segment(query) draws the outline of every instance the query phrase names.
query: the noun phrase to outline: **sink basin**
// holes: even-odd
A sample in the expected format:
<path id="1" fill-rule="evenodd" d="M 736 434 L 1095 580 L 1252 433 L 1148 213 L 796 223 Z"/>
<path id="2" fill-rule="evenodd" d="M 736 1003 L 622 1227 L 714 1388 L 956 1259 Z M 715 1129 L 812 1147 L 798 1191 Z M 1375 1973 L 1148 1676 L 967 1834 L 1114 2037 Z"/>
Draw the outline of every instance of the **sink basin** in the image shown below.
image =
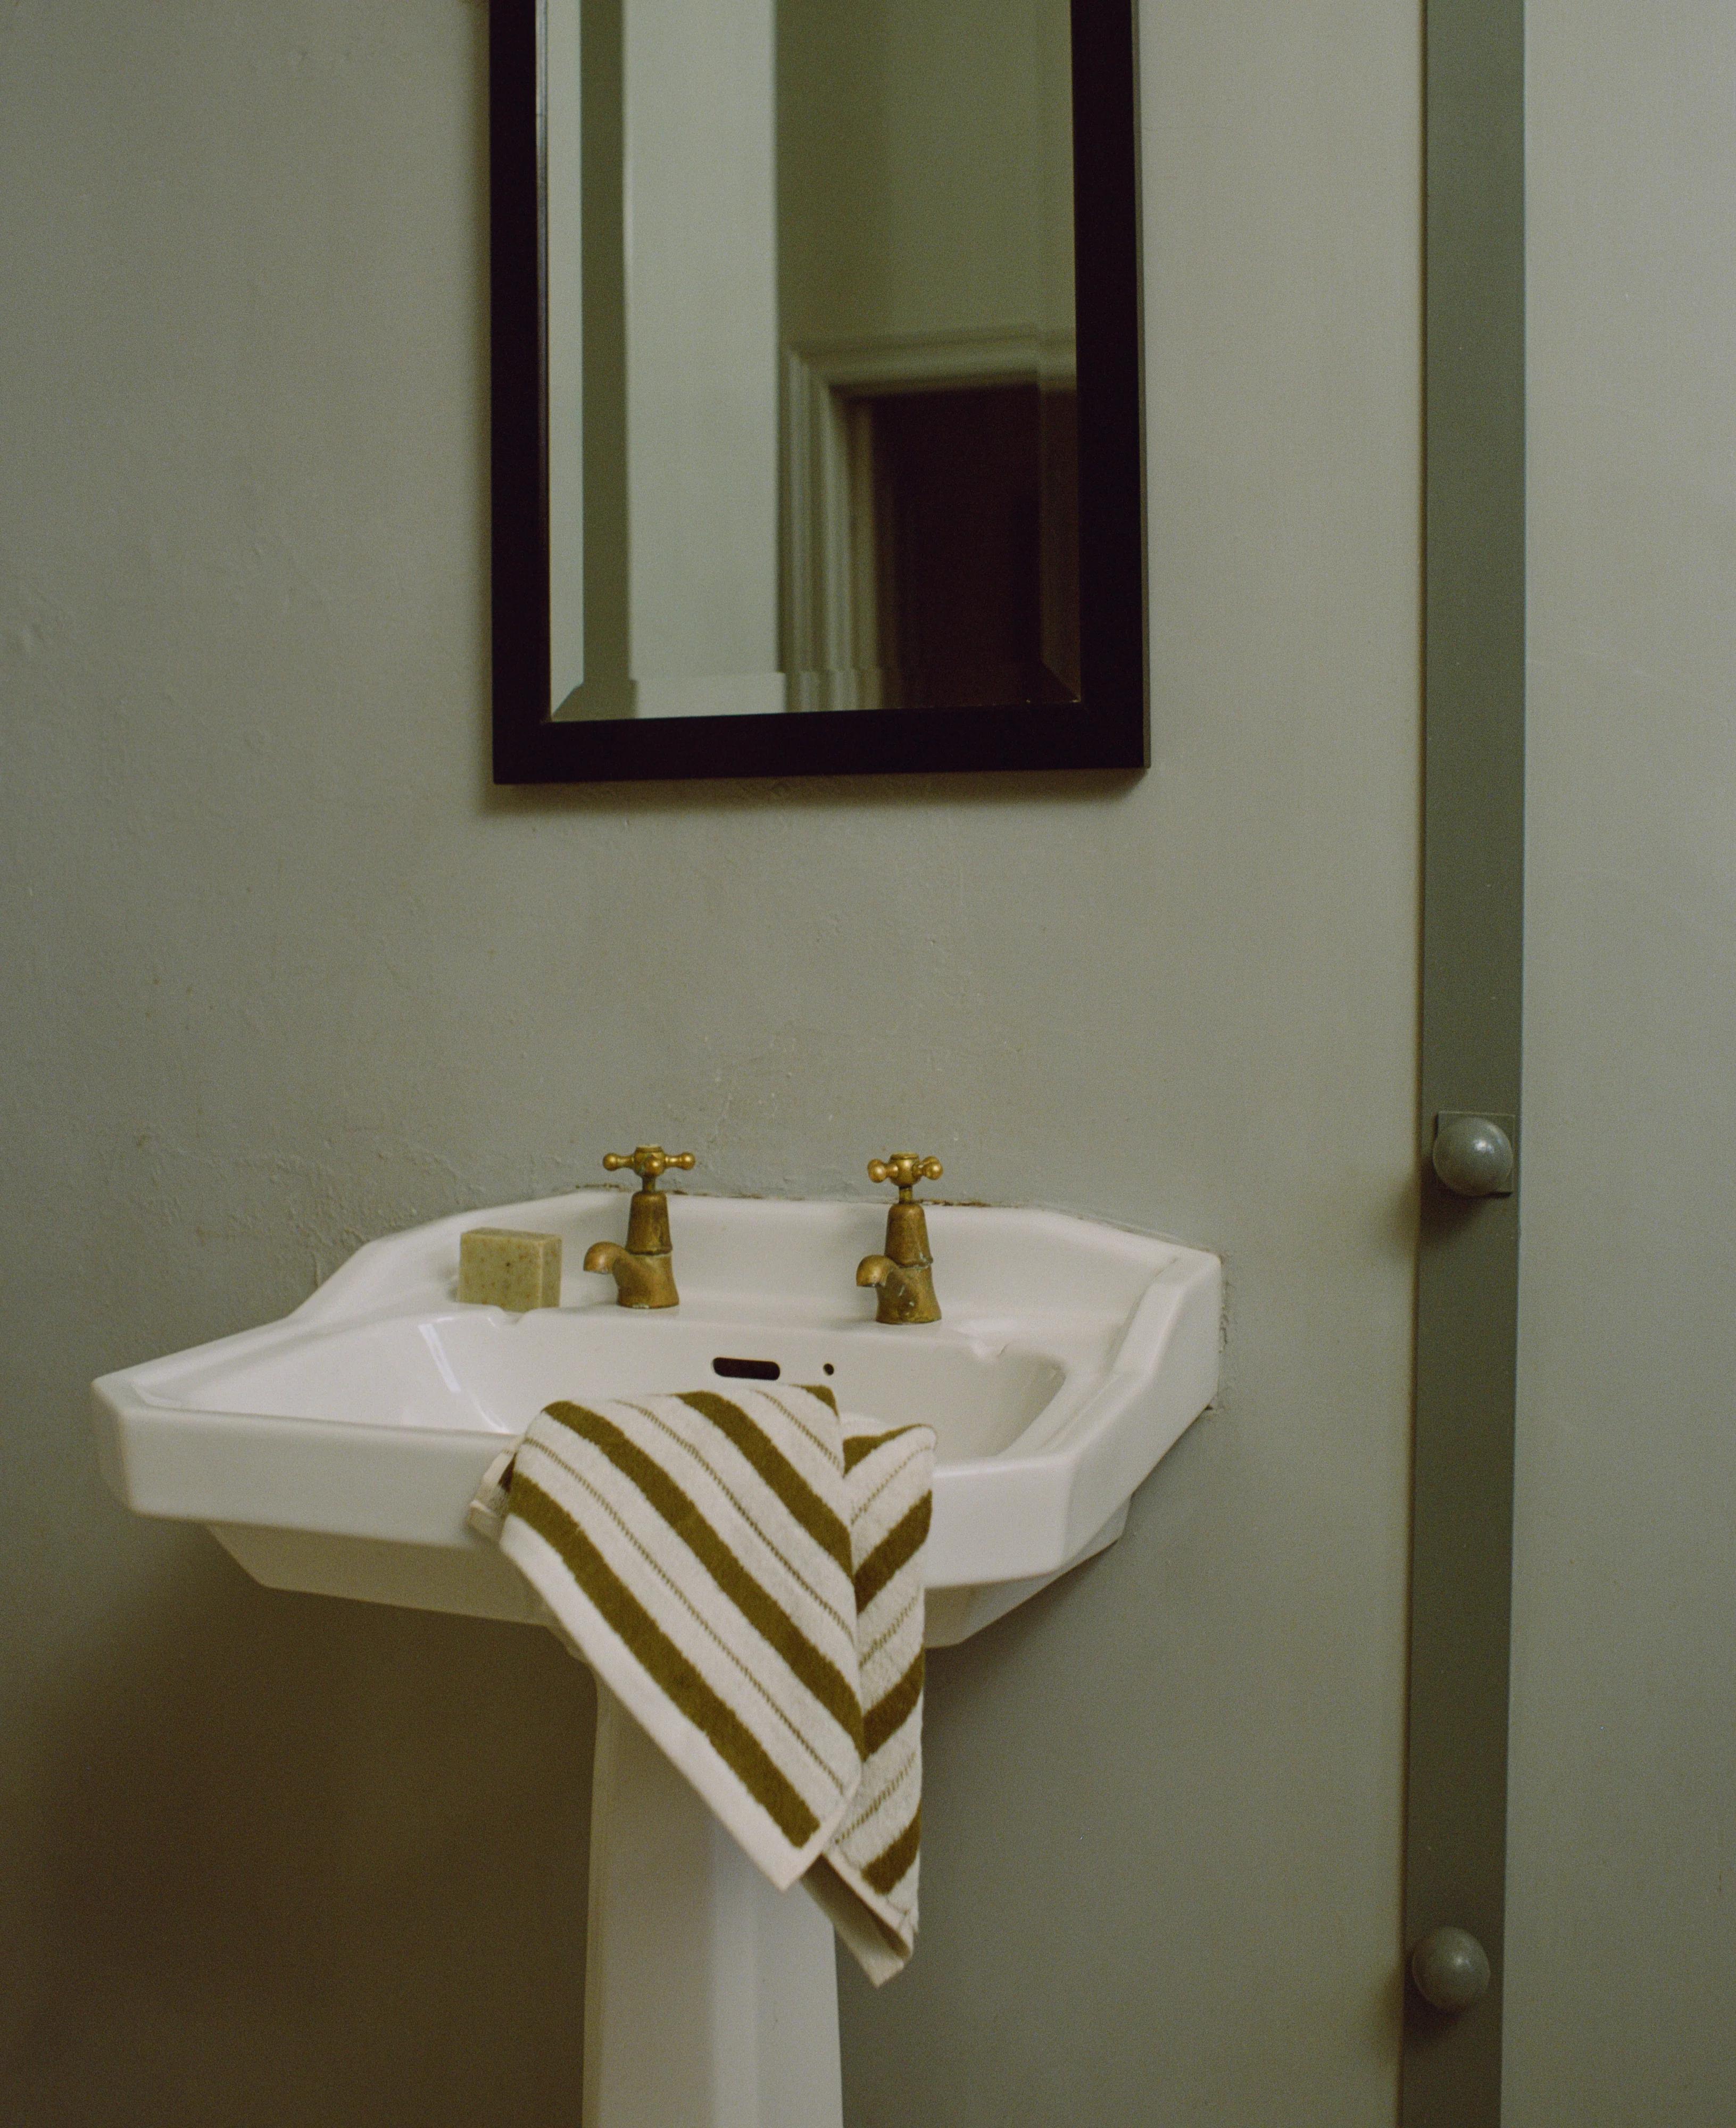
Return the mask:
<path id="1" fill-rule="evenodd" d="M 283 1321 L 102 1378 L 93 1391 L 105 1475 L 122 1500 L 140 1513 L 205 1522 L 250 1574 L 266 1584 L 492 1617 L 534 1620 L 540 1611 L 514 1571 L 465 1525 L 465 1509 L 483 1470 L 545 1404 L 716 1385 L 743 1363 L 832 1387 L 842 1408 L 891 1423 L 925 1420 L 939 1437 L 934 1522 L 927 1558 L 931 1644 L 973 1632 L 1117 1533 L 1131 1492 L 1215 1392 L 1220 1270 L 1211 1255 L 1055 1214 L 935 1204 L 928 1214 L 945 1319 L 932 1326 L 881 1326 L 854 1277 L 858 1260 L 882 1244 L 880 1206 L 682 1196 L 673 1199 L 679 1309 L 641 1312 L 617 1308 L 611 1280 L 578 1269 L 587 1246 L 624 1230 L 624 1195 L 605 1188 L 455 1217 L 369 1244 Z M 477 1223 L 558 1233 L 564 1242 L 563 1306 L 516 1316 L 455 1301 L 459 1235 Z"/>
<path id="2" fill-rule="evenodd" d="M 113 1490 L 139 1513 L 201 1522 L 265 1585 L 533 1622 L 545 1614 L 514 1570 L 466 1524 L 466 1508 L 485 1470 L 545 1404 L 778 1379 L 830 1385 L 843 1408 L 891 1423 L 925 1421 L 938 1435 L 932 1529 L 925 1563 L 930 1646 L 971 1634 L 1120 1535 L 1131 1494 L 1216 1391 L 1221 1266 L 1210 1254 L 1056 1214 L 930 1204 L 928 1211 L 942 1322 L 880 1326 L 854 1266 L 883 1241 L 883 1206 L 671 1195 L 679 1308 L 646 1313 L 617 1308 L 611 1280 L 579 1269 L 588 1245 L 625 1232 L 625 1197 L 606 1188 L 464 1214 L 369 1244 L 284 1320 L 102 1378 L 93 1389 L 102 1465 Z M 805 1895 L 773 1892 L 606 1693 L 600 1693 L 587 1972 L 585 2128 L 837 2128 L 841 2116 L 830 1928 Z M 459 1235 L 476 1224 L 559 1234 L 565 1267 L 561 1307 L 516 1316 L 456 1301 Z"/>

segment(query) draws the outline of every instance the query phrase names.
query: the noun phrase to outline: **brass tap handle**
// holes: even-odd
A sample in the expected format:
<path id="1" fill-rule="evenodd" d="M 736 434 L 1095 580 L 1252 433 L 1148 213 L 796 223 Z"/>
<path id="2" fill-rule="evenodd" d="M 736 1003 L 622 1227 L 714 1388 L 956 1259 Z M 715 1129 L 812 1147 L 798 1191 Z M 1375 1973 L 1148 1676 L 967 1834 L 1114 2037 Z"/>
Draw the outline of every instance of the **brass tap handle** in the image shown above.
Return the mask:
<path id="1" fill-rule="evenodd" d="M 894 1152 L 887 1160 L 874 1159 L 868 1163 L 867 1171 L 871 1180 L 877 1183 L 891 1181 L 898 1186 L 901 1203 L 914 1202 L 914 1186 L 920 1180 L 941 1179 L 944 1171 L 941 1161 L 935 1157 L 920 1157 L 907 1152 Z"/>
<path id="2" fill-rule="evenodd" d="M 606 1171 L 612 1173 L 625 1168 L 631 1171 L 640 1178 L 643 1192 L 654 1192 L 658 1188 L 659 1178 L 668 1170 L 692 1170 L 697 1165 L 696 1156 L 691 1152 L 668 1155 L 660 1146 L 639 1146 L 631 1155 L 606 1154 L 601 1163 Z"/>

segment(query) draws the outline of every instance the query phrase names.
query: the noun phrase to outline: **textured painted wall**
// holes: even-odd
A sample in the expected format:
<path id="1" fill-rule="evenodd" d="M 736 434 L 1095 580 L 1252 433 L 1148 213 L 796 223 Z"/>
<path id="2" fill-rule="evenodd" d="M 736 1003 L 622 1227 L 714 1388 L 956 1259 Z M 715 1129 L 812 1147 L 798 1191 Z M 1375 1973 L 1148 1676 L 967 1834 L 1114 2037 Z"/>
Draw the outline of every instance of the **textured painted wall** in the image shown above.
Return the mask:
<path id="1" fill-rule="evenodd" d="M 1736 723 L 1733 596 L 1736 566 L 1736 25 L 1727 9 L 1532 2 L 1529 65 L 1531 634 L 1524 1205 L 1508 1962 L 1507 2109 L 1515 2128 L 1722 2128 L 1736 2117 L 1736 1231 L 1732 1228 L 1732 1115 L 1736 1113 Z"/>
<path id="2" fill-rule="evenodd" d="M 960 1195 L 1080 1208 L 1222 1249 L 1233 1297 L 1225 1395 L 1144 1491 L 1120 1547 L 933 1670 L 925 1942 L 911 1974 L 880 1997 L 844 1988 L 850 2127 L 1386 2122 L 1392 2109 L 1410 1295 L 1417 788 L 1417 23 L 1373 0 L 1175 0 L 1145 25 L 1155 769 L 1135 785 L 970 781 L 497 794 L 487 785 L 483 9 L 464 0 L 16 3 L 1 17 L 0 662 L 7 736 L 0 893 L 6 1166 L 0 1679 L 0 2113 L 19 2128 L 349 2128 L 576 2121 L 587 1692 L 577 1669 L 532 1633 L 264 1593 L 198 1532 L 130 1520 L 96 1480 L 83 1387 L 96 1372 L 281 1312 L 364 1237 L 438 1213 L 559 1187 L 636 1135 L 693 1143 L 711 1188 L 869 1195 L 861 1164 L 893 1138 L 941 1153 Z"/>

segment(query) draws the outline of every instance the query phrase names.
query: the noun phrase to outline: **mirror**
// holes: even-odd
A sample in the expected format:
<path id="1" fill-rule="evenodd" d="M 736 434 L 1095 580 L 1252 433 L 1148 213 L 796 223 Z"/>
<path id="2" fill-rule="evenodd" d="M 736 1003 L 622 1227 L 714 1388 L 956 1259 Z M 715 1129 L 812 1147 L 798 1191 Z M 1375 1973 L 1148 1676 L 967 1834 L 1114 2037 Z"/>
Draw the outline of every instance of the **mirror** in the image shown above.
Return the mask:
<path id="1" fill-rule="evenodd" d="M 1139 767 L 1145 757 L 1134 131 L 1131 7 L 1098 0 L 496 0 L 492 13 L 495 772 L 498 782 L 966 767 Z"/>

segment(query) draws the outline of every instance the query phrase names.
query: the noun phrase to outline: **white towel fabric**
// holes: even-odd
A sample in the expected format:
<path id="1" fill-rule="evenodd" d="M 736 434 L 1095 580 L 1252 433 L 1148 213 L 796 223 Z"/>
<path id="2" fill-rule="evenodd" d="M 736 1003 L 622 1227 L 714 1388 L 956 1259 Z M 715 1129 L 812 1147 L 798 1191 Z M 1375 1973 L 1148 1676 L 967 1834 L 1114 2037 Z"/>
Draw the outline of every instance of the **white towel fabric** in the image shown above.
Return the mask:
<path id="1" fill-rule="evenodd" d="M 935 1434 L 924 1425 L 887 1428 L 839 1414 L 830 1389 L 780 1387 L 775 1391 L 694 1392 L 584 1406 L 555 1403 L 535 1421 L 513 1456 L 491 1469 L 471 1516 L 523 1572 L 579 1654 L 683 1772 L 750 1857 L 781 1889 L 801 1879 L 876 1985 L 901 1970 L 912 1952 L 917 1919 L 924 1620 L 922 1551 L 930 1524 Z"/>

